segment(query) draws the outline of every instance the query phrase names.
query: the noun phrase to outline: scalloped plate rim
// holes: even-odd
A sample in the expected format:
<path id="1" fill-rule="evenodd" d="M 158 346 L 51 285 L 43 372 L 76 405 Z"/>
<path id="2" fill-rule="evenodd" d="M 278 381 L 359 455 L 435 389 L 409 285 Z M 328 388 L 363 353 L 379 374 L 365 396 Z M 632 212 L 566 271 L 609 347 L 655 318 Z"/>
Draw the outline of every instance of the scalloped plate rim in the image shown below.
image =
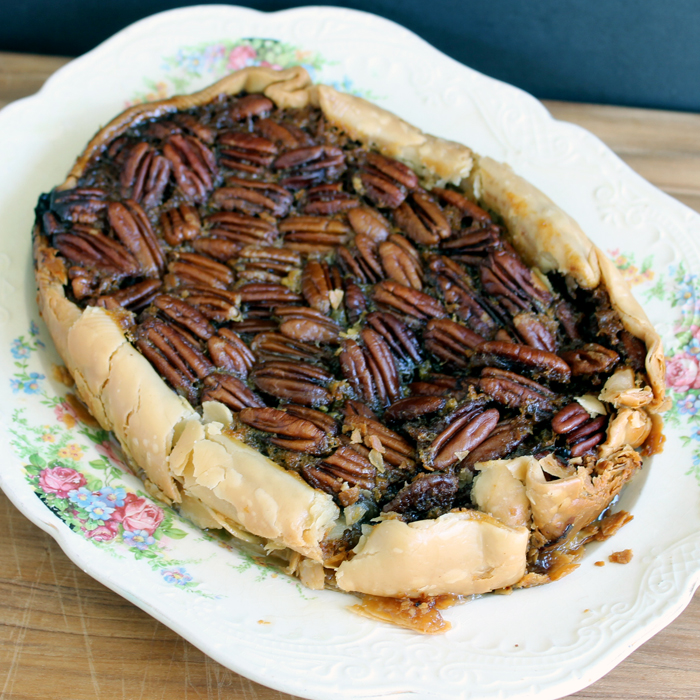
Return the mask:
<path id="1" fill-rule="evenodd" d="M 198 14 L 203 10 L 215 10 L 234 13 L 241 12 L 258 18 L 262 16 L 292 16 L 311 11 L 322 11 L 328 14 L 359 15 L 402 30 L 435 54 L 452 62 L 462 70 L 466 69 L 519 93 L 521 99 L 526 98 L 543 107 L 544 112 L 553 123 L 562 124 L 596 140 L 622 167 L 625 178 L 633 176 L 637 184 L 661 194 L 668 205 L 700 219 L 692 209 L 657 189 L 634 171 L 615 154 L 597 137 L 579 126 L 555 119 L 541 103 L 524 91 L 482 74 L 448 57 L 406 28 L 370 13 L 334 7 L 302 7 L 270 13 L 228 5 L 204 5 L 161 12 L 138 21 L 106 40 L 89 52 L 65 65 L 53 74 L 36 94 L 13 102 L 2 110 L 0 121 L 13 118 L 15 112 L 39 102 L 58 84 L 109 52 L 132 33 L 166 18 L 170 19 L 178 15 Z M 194 644 L 219 662 L 262 684 L 287 692 L 303 693 L 305 689 L 297 687 L 291 688 L 283 682 L 274 682 L 271 686 L 269 677 L 262 677 L 249 668 L 236 669 L 230 658 L 208 641 L 203 633 L 182 625 L 130 591 L 127 585 L 100 574 L 81 550 L 89 551 L 89 543 L 80 539 L 60 520 L 54 525 L 54 517 L 38 500 L 34 505 L 20 489 L 15 490 L 0 469 L 0 484 L 14 505 L 32 522 L 53 537 L 72 561 L 96 580 L 126 598 Z M 537 697 L 546 700 L 562 697 L 562 693 L 576 692 L 602 677 L 642 644 L 674 620 L 688 605 L 700 583 L 700 567 L 695 573 L 687 576 L 680 591 L 662 613 L 644 627 L 628 634 L 625 644 L 602 652 L 600 658 L 575 681 L 567 678 L 537 692 Z M 395 693 L 382 691 L 378 694 L 362 693 L 363 698 L 385 698 Z M 516 697 L 534 697 L 524 691 Z M 321 697 L 314 689 L 309 697 Z M 332 697 L 342 697 L 335 692 Z M 7 429 L 3 418 L 3 429 Z"/>

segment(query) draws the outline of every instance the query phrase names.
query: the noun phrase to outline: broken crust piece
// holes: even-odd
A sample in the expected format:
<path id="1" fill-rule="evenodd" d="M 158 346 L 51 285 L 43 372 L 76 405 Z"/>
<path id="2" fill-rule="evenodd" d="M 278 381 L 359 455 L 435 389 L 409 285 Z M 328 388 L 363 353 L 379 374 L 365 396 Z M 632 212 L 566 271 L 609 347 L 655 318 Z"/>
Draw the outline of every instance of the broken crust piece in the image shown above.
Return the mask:
<path id="1" fill-rule="evenodd" d="M 354 551 L 355 556 L 341 564 L 336 573 L 336 582 L 342 590 L 360 592 L 378 596 L 414 598 L 447 594 L 470 595 L 483 593 L 511 585 L 519 580 L 525 573 L 525 558 L 530 532 L 526 527 L 511 528 L 487 514 L 476 511 L 460 511 L 446 514 L 434 520 L 416 521 L 408 524 L 399 520 L 385 520 L 374 527 L 368 534 L 363 536 Z"/>
<path id="2" fill-rule="evenodd" d="M 214 426 L 206 426 L 188 403 L 175 394 L 126 340 L 117 317 L 96 307 L 82 311 L 65 297 L 63 288 L 67 281 L 65 266 L 37 233 L 35 253 L 41 309 L 58 349 L 76 380 L 79 393 L 104 427 L 115 431 L 128 455 L 171 501 L 181 501 L 200 523 L 217 523 L 240 536 L 247 532 L 321 561 L 321 543 L 340 515 L 332 499 Z M 434 520 L 405 523 L 389 520 L 374 526 L 355 551 L 355 556 L 339 566 L 338 583 L 342 589 L 397 595 L 482 592 L 509 585 L 524 574 L 527 528 L 509 528 L 483 513 L 451 513 Z M 115 138 L 141 121 L 210 102 L 219 93 L 262 92 L 279 107 L 320 106 L 329 121 L 386 155 L 401 160 L 421 174 L 427 185 L 451 183 L 469 190 L 474 158 L 468 147 L 425 134 L 382 108 L 324 86 L 314 86 L 302 67 L 281 71 L 250 67 L 229 76 L 199 93 L 132 107 L 112 121 L 94 137 L 59 190 L 75 187 L 89 162 Z M 597 286 L 602 274 L 597 251 L 574 222 L 542 193 L 504 167 L 485 157 L 478 162 L 483 202 L 503 217 L 514 232 L 513 247 L 545 271 L 555 270 L 572 275 L 583 287 Z M 632 307 L 616 287 L 614 273 L 604 269 L 604 280 L 613 280 L 609 290 L 624 319 L 639 330 L 650 351 L 658 355 L 660 344 L 642 311 Z M 417 564 L 413 549 L 371 551 L 377 542 L 391 542 L 393 537 L 419 543 L 430 565 Z M 663 380 L 650 377 L 657 406 L 663 402 Z M 450 561 L 456 552 L 467 552 L 457 570 Z M 258 470 L 269 475 L 269 486 L 252 473 Z M 491 177 L 506 170 L 508 175 L 500 185 Z M 389 586 L 383 571 L 392 568 L 394 580 Z M 360 581 L 355 572 L 366 571 L 367 580 Z M 664 370 L 651 362 L 651 370 L 658 373 Z M 438 565 L 438 551 L 447 557 Z"/>
<path id="3" fill-rule="evenodd" d="M 623 447 L 609 457 L 598 461 L 593 474 L 583 467 L 579 467 L 569 475 L 553 481 L 546 480 L 541 460 L 531 460 L 525 479 L 526 494 L 531 504 L 534 527 L 544 535 L 547 541 L 556 540 L 566 533 L 570 538 L 600 515 L 631 477 L 641 466 L 642 460 L 638 453 L 628 447 Z"/>
<path id="4" fill-rule="evenodd" d="M 471 497 L 478 508 L 508 525 L 528 524 L 532 517 L 533 527 L 541 533 L 548 542 L 556 541 L 564 535 L 569 539 L 598 517 L 608 506 L 641 465 L 641 456 L 627 445 L 617 449 L 614 453 L 600 459 L 593 470 L 573 466 L 563 467 L 554 459 L 547 457 L 540 460 L 530 456 L 478 463 Z M 557 478 L 548 481 L 545 472 Z"/>

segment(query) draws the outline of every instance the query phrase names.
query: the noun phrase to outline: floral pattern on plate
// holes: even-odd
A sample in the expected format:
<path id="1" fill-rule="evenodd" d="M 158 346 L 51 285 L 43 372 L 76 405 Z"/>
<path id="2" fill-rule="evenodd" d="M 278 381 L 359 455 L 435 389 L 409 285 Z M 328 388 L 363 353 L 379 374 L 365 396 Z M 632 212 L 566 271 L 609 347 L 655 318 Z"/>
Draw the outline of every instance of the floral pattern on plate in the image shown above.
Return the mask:
<path id="1" fill-rule="evenodd" d="M 177 556 L 172 541 L 194 536 L 182 526 L 181 516 L 171 507 L 157 502 L 142 490 L 130 488 L 123 480 L 124 475 L 134 475 L 114 436 L 100 427 L 74 394 L 68 392 L 64 395 L 52 394 L 43 387 L 46 375 L 29 370 L 32 355 L 47 348 L 40 338 L 38 325 L 32 320 L 28 334 L 13 339 L 10 350 L 14 359 L 15 371 L 10 383 L 13 392 L 39 396 L 40 403 L 53 409 L 55 423 L 37 425 L 29 421 L 26 407 L 18 407 L 13 411 L 12 447 L 24 461 L 25 476 L 35 493 L 48 509 L 75 532 L 114 556 L 130 556 L 137 560 L 142 560 L 168 584 L 206 598 L 222 598 L 205 591 L 187 567 L 199 562 L 195 559 L 184 559 Z M 238 573 L 254 572 L 258 581 L 271 576 L 282 578 L 294 586 L 303 600 L 310 600 L 296 579 L 292 579 L 263 557 L 240 551 L 215 534 L 204 531 L 195 535 L 239 556 L 227 566 Z M 70 383 L 69 375 L 63 366 L 54 371 L 65 384 Z M 99 455 L 97 459 L 88 459 L 93 448 Z"/>
<path id="2" fill-rule="evenodd" d="M 246 38 L 235 40 L 224 40 L 183 47 L 174 54 L 163 58 L 163 74 L 159 80 L 144 78 L 145 89 L 136 93 L 126 106 L 168 98 L 176 94 L 188 93 L 205 86 L 237 70 L 253 66 L 260 66 L 280 70 L 296 66 L 304 67 L 314 81 L 320 81 L 320 73 L 324 66 L 332 64 L 317 52 L 301 48 L 275 39 Z M 350 78 L 345 76 L 339 80 L 327 80 L 323 81 L 339 90 L 371 99 L 378 99 L 371 91 L 358 89 Z"/>

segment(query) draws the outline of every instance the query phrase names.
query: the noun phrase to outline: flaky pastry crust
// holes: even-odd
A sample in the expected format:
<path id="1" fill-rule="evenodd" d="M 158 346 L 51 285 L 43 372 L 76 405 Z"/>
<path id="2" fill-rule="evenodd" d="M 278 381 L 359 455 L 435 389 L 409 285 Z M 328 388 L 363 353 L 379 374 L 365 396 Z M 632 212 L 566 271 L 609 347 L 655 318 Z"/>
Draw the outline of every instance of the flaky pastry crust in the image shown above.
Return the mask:
<path id="1" fill-rule="evenodd" d="M 143 470 L 165 499 L 182 504 L 183 511 L 204 527 L 222 526 L 243 539 L 261 539 L 273 547 L 287 547 L 313 561 L 323 561 L 323 541 L 342 515 L 330 497 L 227 434 L 227 407 L 206 406 L 204 418 L 172 390 L 127 339 L 119 317 L 98 307 L 82 310 L 66 298 L 63 290 L 67 280 L 65 265 L 38 230 L 35 234 L 36 273 L 41 313 L 86 405 L 104 428 L 114 431 L 130 459 Z M 386 110 L 323 85 L 314 85 L 302 67 L 281 71 L 248 67 L 197 93 L 131 107 L 103 128 L 90 142 L 59 189 L 74 188 L 90 161 L 127 128 L 154 117 L 204 104 L 220 94 L 263 93 L 281 108 L 319 107 L 329 121 L 359 141 L 414 168 L 428 187 L 448 183 L 478 194 L 481 204 L 501 215 L 511 233 L 513 246 L 526 262 L 545 272 L 556 271 L 572 276 L 582 288 L 593 289 L 603 281 L 626 329 L 647 344 L 646 368 L 653 395 L 643 410 L 653 412 L 664 409 L 664 363 L 660 339 L 616 268 L 557 205 L 505 165 L 474 155 L 468 147 L 426 134 Z M 558 493 L 551 493 L 537 460 L 528 457 L 527 470 L 512 468 L 502 476 L 522 509 L 520 520 L 504 524 L 492 510 L 449 513 L 437 519 L 407 523 L 387 519 L 368 528 L 351 559 L 340 564 L 335 580 L 342 590 L 401 597 L 451 593 L 469 595 L 512 585 L 524 576 L 530 516 L 541 530 L 558 537 L 567 524 L 564 501 L 586 501 L 586 517 L 596 517 L 627 470 L 638 467 L 637 454 L 621 445 L 608 446 L 607 460 L 616 460 L 609 482 L 595 483 L 581 470 L 561 480 Z M 616 435 L 628 435 L 618 419 Z M 542 520 L 557 513 L 549 527 Z M 575 517 L 577 526 L 585 523 L 580 515 Z M 312 578 L 318 585 L 318 565 Z"/>

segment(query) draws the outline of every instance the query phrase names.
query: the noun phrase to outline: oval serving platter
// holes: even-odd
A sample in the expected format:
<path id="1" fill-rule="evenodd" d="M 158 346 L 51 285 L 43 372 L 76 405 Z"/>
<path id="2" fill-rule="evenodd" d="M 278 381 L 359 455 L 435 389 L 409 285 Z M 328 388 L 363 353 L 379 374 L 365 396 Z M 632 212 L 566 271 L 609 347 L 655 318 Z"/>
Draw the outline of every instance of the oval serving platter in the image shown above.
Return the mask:
<path id="1" fill-rule="evenodd" d="M 373 15 L 336 8 L 301 8 L 268 15 L 238 7 L 202 6 L 166 12 L 137 23 L 57 72 L 37 95 L 12 104 L 0 112 L 0 148 L 5 166 L 0 173 L 0 428 L 7 455 L 0 468 L 0 485 L 17 507 L 33 522 L 52 535 L 72 560 L 90 575 L 166 624 L 222 664 L 260 683 L 301 697 L 324 700 L 410 696 L 421 699 L 560 698 L 597 680 L 682 611 L 700 581 L 700 247 L 700 216 L 664 194 L 635 174 L 595 137 L 574 125 L 555 121 L 537 100 L 517 89 L 480 74 L 448 58 L 405 29 Z M 127 105 L 198 89 L 240 67 L 263 64 L 278 67 L 303 64 L 317 81 L 366 97 L 428 132 L 467 144 L 479 153 L 507 162 L 564 208 L 617 263 L 664 339 L 673 407 L 667 415 L 666 450 L 648 461 L 618 503 L 636 517 L 611 540 L 588 548 L 580 568 L 561 582 L 504 596 L 487 596 L 445 612 L 454 628 L 443 636 L 425 637 L 362 619 L 346 611 L 354 597 L 327 591 L 309 591 L 229 541 L 200 531 L 150 497 L 124 462 L 114 441 L 79 409 L 36 309 L 30 245 L 33 209 L 39 195 L 61 181 L 94 132 Z M 595 567 L 594 562 L 619 549 L 635 552 L 630 565 Z"/>

